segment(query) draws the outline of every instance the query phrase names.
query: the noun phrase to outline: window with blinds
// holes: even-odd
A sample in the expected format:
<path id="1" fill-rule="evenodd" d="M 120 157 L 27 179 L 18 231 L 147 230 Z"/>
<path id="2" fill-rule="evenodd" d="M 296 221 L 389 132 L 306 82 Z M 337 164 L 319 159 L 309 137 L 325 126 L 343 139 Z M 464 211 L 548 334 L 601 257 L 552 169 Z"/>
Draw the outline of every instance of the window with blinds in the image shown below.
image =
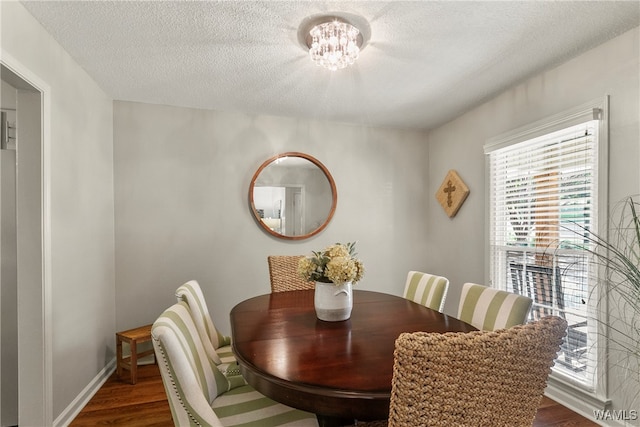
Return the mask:
<path id="1" fill-rule="evenodd" d="M 594 326 L 587 302 L 592 284 L 588 252 L 575 247 L 585 248 L 588 243 L 584 236 L 586 230 L 597 230 L 598 120 L 579 116 L 582 120 L 549 132 L 530 138 L 526 135 L 510 139 L 508 143 L 486 145 L 489 195 L 489 232 L 490 274 L 492 286 L 530 297 L 533 301 L 530 320 L 553 314 L 566 319 L 570 327 L 554 369 L 587 387 L 593 387 L 596 356 L 594 341 Z"/>

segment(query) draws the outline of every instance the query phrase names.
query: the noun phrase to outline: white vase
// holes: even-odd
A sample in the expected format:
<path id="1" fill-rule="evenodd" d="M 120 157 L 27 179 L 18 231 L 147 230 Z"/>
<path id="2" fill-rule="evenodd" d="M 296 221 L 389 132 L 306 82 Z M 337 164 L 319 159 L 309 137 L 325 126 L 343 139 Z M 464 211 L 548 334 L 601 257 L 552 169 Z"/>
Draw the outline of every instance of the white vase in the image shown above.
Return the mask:
<path id="1" fill-rule="evenodd" d="M 316 282 L 315 287 L 315 291 L 314 304 L 317 318 L 324 321 L 341 321 L 349 319 L 351 314 L 353 304 L 352 289 L 351 281 L 341 285 L 336 285 L 332 283 Z"/>

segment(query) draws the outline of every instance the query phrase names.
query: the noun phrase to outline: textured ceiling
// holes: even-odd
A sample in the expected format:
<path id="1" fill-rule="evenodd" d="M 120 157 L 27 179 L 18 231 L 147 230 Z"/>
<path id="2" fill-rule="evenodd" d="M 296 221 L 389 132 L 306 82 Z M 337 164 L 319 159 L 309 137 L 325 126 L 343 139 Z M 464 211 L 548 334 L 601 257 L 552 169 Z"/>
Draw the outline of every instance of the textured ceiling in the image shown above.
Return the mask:
<path id="1" fill-rule="evenodd" d="M 22 1 L 24 5 L 113 99 L 219 110 L 331 120 L 369 125 L 425 129 L 441 124 L 528 77 L 559 64 L 640 24 L 640 3 L 636 1 L 617 2 L 607 1 L 548 2 L 526 1 L 471 2 L 445 1 L 350 1 L 328 2 L 302 1 L 219 1 L 187 2 Z M 321 13 L 358 15 L 368 22 L 371 36 L 354 67 L 333 72 L 315 66 L 298 41 L 298 28 L 305 18 Z"/>

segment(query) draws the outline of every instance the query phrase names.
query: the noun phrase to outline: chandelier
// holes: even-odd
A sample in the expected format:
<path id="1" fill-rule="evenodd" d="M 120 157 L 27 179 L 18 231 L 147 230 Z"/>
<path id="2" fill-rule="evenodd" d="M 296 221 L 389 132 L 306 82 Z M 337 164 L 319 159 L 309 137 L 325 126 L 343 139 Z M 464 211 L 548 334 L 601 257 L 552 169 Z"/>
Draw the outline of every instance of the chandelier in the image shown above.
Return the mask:
<path id="1" fill-rule="evenodd" d="M 352 25 L 334 18 L 332 20 L 315 25 L 309 32 L 308 37 L 306 38 L 309 49 L 310 58 L 318 65 L 333 71 L 344 68 L 353 64 L 358 57 L 363 41 L 359 29 Z"/>

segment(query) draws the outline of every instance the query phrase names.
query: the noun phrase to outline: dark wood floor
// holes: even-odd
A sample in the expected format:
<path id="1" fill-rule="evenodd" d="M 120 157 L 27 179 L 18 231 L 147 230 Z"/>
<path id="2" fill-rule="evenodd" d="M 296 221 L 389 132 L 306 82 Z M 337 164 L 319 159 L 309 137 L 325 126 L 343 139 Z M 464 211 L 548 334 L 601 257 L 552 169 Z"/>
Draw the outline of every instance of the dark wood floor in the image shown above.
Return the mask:
<path id="1" fill-rule="evenodd" d="M 162 426 L 173 426 L 169 407 L 157 365 L 139 366 L 138 380 L 136 385 L 131 385 L 117 379 L 114 373 L 107 381 L 70 425 L 71 427 L 104 425 L 133 427 Z M 545 397 L 540 406 L 533 427 L 579 427 L 596 426 L 598 425 Z"/>

